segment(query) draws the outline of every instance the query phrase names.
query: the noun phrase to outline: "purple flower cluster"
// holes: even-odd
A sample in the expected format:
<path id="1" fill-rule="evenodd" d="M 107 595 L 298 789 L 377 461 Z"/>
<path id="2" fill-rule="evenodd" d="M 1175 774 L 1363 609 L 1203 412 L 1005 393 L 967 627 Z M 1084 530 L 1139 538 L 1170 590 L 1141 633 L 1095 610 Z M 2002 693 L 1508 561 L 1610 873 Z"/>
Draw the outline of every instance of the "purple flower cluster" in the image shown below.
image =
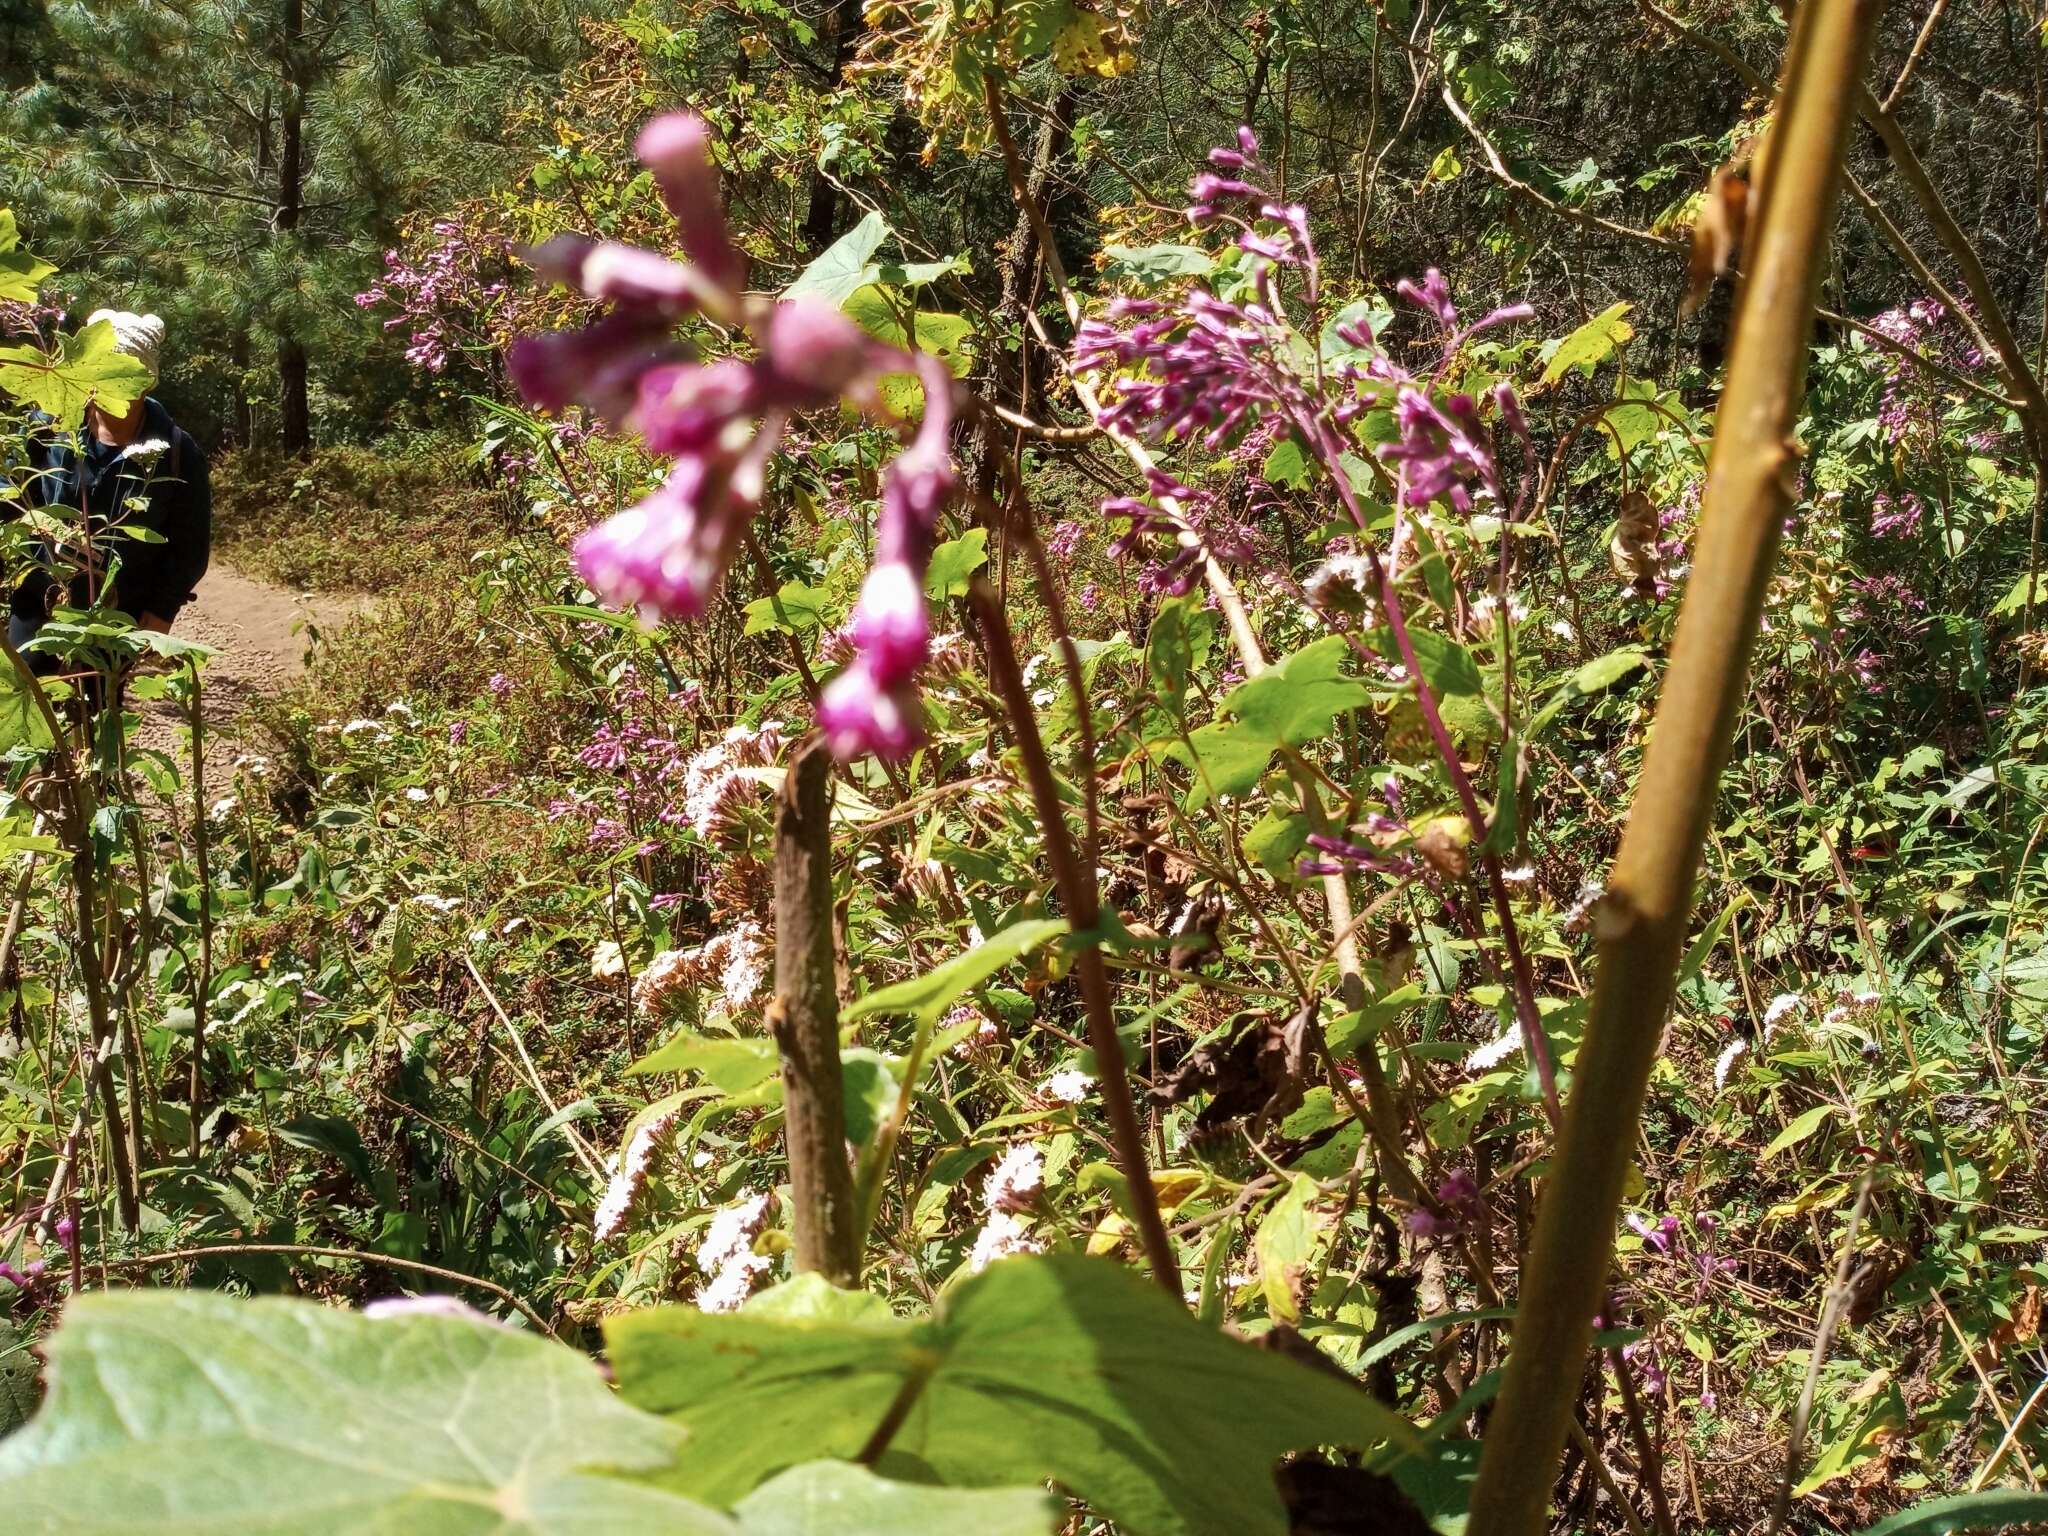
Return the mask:
<path id="1" fill-rule="evenodd" d="M 1114 398 L 1098 412 L 1101 426 L 1152 440 L 1192 439 L 1211 452 L 1245 440 L 1294 436 L 1331 469 L 1349 443 L 1348 425 L 1371 408 L 1391 406 L 1399 437 L 1378 450 L 1402 481 L 1402 501 L 1419 508 L 1439 499 L 1468 514 L 1478 493 L 1500 502 L 1503 495 L 1493 445 L 1477 399 L 1442 386 L 1467 340 L 1489 327 L 1529 315 L 1527 305 L 1506 306 L 1463 328 L 1440 272 L 1398 286 L 1401 296 L 1430 315 L 1442 333 L 1437 365 L 1430 377 L 1417 376 L 1392 357 L 1363 319 L 1342 319 L 1332 331 L 1345 350 L 1308 363 L 1279 296 L 1280 273 L 1297 274 L 1312 312 L 1318 303 L 1319 266 L 1304 211 L 1273 196 L 1254 134 L 1240 128 L 1236 147 L 1211 150 L 1211 169 L 1194 177 L 1187 216 L 1198 228 L 1221 222 L 1237 226 L 1237 247 L 1251 256 L 1247 297 L 1231 300 L 1197 287 L 1173 304 L 1154 299 L 1119 298 L 1103 317 L 1081 325 L 1071 353 L 1075 371 L 1114 380 Z M 1502 383 L 1491 397 L 1500 422 L 1523 441 L 1528 433 L 1512 389 Z M 1157 506 L 1155 530 L 1202 542 L 1179 506 Z M 1119 497 L 1104 511 L 1136 518 L 1143 504 Z M 1186 581 L 1189 560 L 1172 565 L 1170 580 Z"/>
<path id="2" fill-rule="evenodd" d="M 1926 510 L 1921 498 L 1909 489 L 1896 492 L 1880 491 L 1872 499 L 1870 531 L 1873 537 L 1880 539 L 1905 539 L 1913 537 L 1920 529 Z"/>
<path id="3" fill-rule="evenodd" d="M 484 281 L 483 270 L 504 260 L 505 252 L 496 242 L 476 240 L 455 220 L 437 220 L 429 227 L 434 243 L 417 253 L 386 249 L 384 273 L 367 289 L 353 296 L 360 309 L 386 304 L 397 312 L 384 322 L 384 330 L 406 329 L 408 333 L 407 361 L 430 372 L 440 373 L 447 367 L 450 346 L 459 343 L 460 313 L 493 306 L 509 292 L 504 280 Z"/>
<path id="4" fill-rule="evenodd" d="M 1883 376 L 1877 419 L 1881 435 L 1904 454 L 1926 456 L 1938 446 L 1945 401 L 1926 371 L 1888 349 L 1875 354 Z M 1938 301 L 1923 298 L 1881 313 L 1869 322 L 1870 328 L 1900 346 L 1967 371 L 1981 370 L 1987 359 L 1951 321 L 1947 308 Z"/>
<path id="5" fill-rule="evenodd" d="M 924 410 L 916 435 L 886 472 L 876 557 L 849 628 L 858 654 L 818 701 L 818 722 L 838 757 L 905 755 L 921 736 L 915 678 L 929 647 L 922 584 L 941 510 L 956 486 L 948 449 L 953 384 L 945 365 L 927 354 L 909 355 L 873 340 L 836 310 L 813 301 L 768 302 L 745 294 L 746 261 L 726 223 L 707 125 L 691 114 L 673 114 L 649 123 L 636 145 L 677 222 L 688 264 L 622 244 L 561 236 L 530 255 L 536 268 L 609 306 L 602 318 L 578 330 L 523 337 L 508 357 L 513 379 L 531 402 L 552 409 L 583 402 L 611 424 L 639 432 L 650 451 L 673 458 L 667 480 L 651 496 L 582 536 L 574 550 L 578 572 L 606 602 L 638 609 L 646 620 L 701 617 L 712 604 L 762 498 L 768 465 L 792 414 L 840 402 L 880 410 L 877 382 L 888 372 L 915 371 L 923 386 Z M 676 323 L 691 314 L 748 331 L 755 356 L 699 361 L 672 335 Z"/>
<path id="6" fill-rule="evenodd" d="M 1475 1176 L 1467 1169 L 1459 1168 L 1451 1171 L 1439 1184 L 1435 1192 L 1436 1209 L 1418 1206 L 1406 1214 L 1405 1225 L 1408 1231 L 1418 1237 L 1432 1237 L 1455 1232 L 1480 1214 L 1479 1189 Z"/>

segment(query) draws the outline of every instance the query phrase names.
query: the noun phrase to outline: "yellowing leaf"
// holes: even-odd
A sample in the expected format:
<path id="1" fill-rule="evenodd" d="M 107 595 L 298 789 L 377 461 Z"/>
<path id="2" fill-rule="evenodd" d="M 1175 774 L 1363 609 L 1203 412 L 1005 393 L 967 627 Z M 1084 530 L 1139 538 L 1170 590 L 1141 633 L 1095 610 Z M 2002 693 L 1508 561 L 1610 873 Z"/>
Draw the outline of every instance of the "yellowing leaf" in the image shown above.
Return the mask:
<path id="1" fill-rule="evenodd" d="M 1634 329 L 1624 318 L 1632 306 L 1626 301 L 1619 301 L 1589 320 L 1557 344 L 1538 383 L 1538 389 L 1552 387 L 1572 369 L 1580 369 L 1589 374 L 1633 337 Z"/>

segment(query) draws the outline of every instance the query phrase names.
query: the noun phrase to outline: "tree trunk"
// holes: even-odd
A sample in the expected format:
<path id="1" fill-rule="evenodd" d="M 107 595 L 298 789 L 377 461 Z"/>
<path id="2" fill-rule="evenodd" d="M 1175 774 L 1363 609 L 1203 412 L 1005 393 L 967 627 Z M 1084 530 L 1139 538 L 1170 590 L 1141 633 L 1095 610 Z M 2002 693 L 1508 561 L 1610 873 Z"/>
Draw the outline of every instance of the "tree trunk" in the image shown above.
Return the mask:
<path id="1" fill-rule="evenodd" d="M 998 312 L 998 330 L 1020 327 L 1025 308 L 1032 301 L 1043 259 L 1030 213 L 1020 207 L 1003 266 L 1002 289 Z M 1030 200 L 1051 215 L 1045 189 L 1053 168 L 1070 143 L 1078 94 L 1070 86 L 1057 95 L 1046 118 L 1041 122 L 1026 183 Z M 1029 415 L 1038 391 L 1031 336 L 1022 330 L 1015 377 L 1005 380 L 999 352 L 991 352 L 981 386 L 989 393 Z M 976 417 L 967 455 L 970 485 L 978 495 L 993 495 L 998 455 L 1003 451 L 1004 435 L 997 423 L 985 416 Z"/>
<path id="2" fill-rule="evenodd" d="M 304 159 L 303 117 L 304 93 L 298 75 L 300 46 L 304 25 L 304 0 L 286 0 L 282 43 L 284 72 L 282 126 L 279 160 L 278 200 L 274 226 L 279 235 L 288 238 L 299 228 L 303 205 Z M 280 430 L 283 449 L 290 457 L 303 457 L 311 445 L 308 358 L 303 342 L 293 335 L 279 335 L 278 366 L 280 381 Z"/>
<path id="3" fill-rule="evenodd" d="M 825 91 L 837 91 L 859 45 L 864 29 L 862 0 L 838 0 L 830 14 L 829 41 L 834 53 L 826 70 Z M 821 169 L 814 171 L 803 228 L 804 241 L 812 251 L 823 251 L 832 241 L 838 211 L 838 188 Z"/>

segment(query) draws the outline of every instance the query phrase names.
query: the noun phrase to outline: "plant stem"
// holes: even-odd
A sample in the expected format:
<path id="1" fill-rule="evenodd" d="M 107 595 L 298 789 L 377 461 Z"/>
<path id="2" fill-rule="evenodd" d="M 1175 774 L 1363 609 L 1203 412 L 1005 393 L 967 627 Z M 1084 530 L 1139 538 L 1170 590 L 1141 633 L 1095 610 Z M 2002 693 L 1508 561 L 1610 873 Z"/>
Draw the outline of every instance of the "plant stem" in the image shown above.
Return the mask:
<path id="1" fill-rule="evenodd" d="M 1130 1212 L 1155 1279 L 1178 1302 L 1182 1299 L 1177 1261 L 1151 1183 L 1143 1129 L 1135 1110 L 1103 961 L 1094 938 L 1101 912 L 1094 870 L 1083 870 L 1063 817 L 1059 791 L 1037 727 L 1006 619 L 990 588 L 977 578 L 967 598 L 981 630 L 991 673 L 1011 725 L 1044 833 L 1047 856 L 1073 931 L 1086 944 L 1074 964 L 1087 1012 L 1089 1040 L 1119 1162 L 1129 1187 Z"/>
<path id="2" fill-rule="evenodd" d="M 1814 303 L 1841 184 L 1843 147 L 1878 6 L 1875 0 L 1806 0 L 1796 16 L 1741 296 L 1727 384 L 1717 418 L 1696 560 L 1631 814 L 1596 922 L 1600 948 L 1595 985 L 1571 1099 L 1525 1267 L 1513 1343 L 1470 1506 L 1473 1536 L 1535 1536 L 1542 1531 L 1572 1406 L 1612 1257 L 1614 1229 L 1640 1113 L 1675 984 L 1702 849 L 1747 679 L 1748 665 L 1793 484 L 1798 450 L 1791 437 L 1803 402 Z"/>
<path id="3" fill-rule="evenodd" d="M 775 819 L 775 946 L 776 994 L 768 1014 L 781 1059 L 785 1132 L 790 1169 L 795 1268 L 822 1274 L 836 1286 L 853 1286 L 858 1280 L 862 1236 L 848 1161 L 835 980 L 829 807 L 832 760 L 821 737 L 813 736 L 797 747 L 777 799 Z"/>
<path id="4" fill-rule="evenodd" d="M 213 938 L 211 904 L 210 845 L 204 774 L 204 726 L 200 672 L 196 661 L 191 665 L 190 725 L 192 745 L 195 865 L 200 943 L 193 989 L 194 1030 L 188 1082 L 189 1119 L 188 1152 L 195 1161 L 200 1157 L 205 1054 L 211 975 Z"/>

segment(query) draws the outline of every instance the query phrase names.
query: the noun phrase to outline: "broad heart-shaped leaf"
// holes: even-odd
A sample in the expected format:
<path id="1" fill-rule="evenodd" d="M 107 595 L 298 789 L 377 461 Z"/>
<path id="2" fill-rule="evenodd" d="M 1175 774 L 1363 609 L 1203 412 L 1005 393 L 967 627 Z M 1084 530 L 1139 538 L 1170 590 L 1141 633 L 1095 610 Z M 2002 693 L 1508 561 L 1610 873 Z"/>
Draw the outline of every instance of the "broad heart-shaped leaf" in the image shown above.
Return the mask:
<path id="1" fill-rule="evenodd" d="M 1574 368 L 1581 368 L 1589 374 L 1634 336 L 1633 327 L 1623 318 L 1632 306 L 1628 301 L 1620 301 L 1593 317 L 1560 341 L 1550 357 L 1539 382 L 1539 388 L 1551 387 Z"/>
<path id="2" fill-rule="evenodd" d="M 875 1536 L 879 1533 L 970 1533 L 974 1536 L 1051 1536 L 1065 1512 L 1062 1502 L 1038 1488 L 964 1490 L 929 1487 L 884 1479 L 855 1464 L 825 1461 L 808 1464 L 783 1473 L 741 1501 L 735 1510 L 747 1536 Z"/>
<path id="3" fill-rule="evenodd" d="M 882 213 L 872 211 L 804 269 L 782 296 L 787 299 L 810 298 L 838 307 L 862 287 L 874 281 L 879 272 L 871 260 L 891 231 Z"/>
<path id="4" fill-rule="evenodd" d="M 1002 1260 L 950 1291 L 932 1319 L 849 1321 L 762 1316 L 751 1307 L 722 1317 L 675 1306 L 624 1314 L 606 1325 L 610 1352 L 626 1400 L 684 1424 L 692 1432 L 668 1485 L 725 1504 L 797 1459 L 858 1456 L 893 1412 L 901 1417 L 878 1464 L 965 1488 L 1059 1482 L 1130 1536 L 1281 1536 L 1289 1523 L 1269 1473 L 1286 1451 L 1326 1443 L 1369 1449 L 1390 1442 L 1404 1455 L 1418 1444 L 1411 1426 L 1361 1390 L 1203 1325 L 1147 1281 L 1112 1261 L 1067 1254 Z"/>
<path id="5" fill-rule="evenodd" d="M 1008 964 L 1067 931 L 1071 925 L 1064 919 L 1034 919 L 1017 922 L 987 937 L 981 944 L 947 961 L 922 976 L 869 993 L 841 1012 L 847 1023 L 873 1015 L 908 1014 L 925 1026 L 933 1025 L 958 998 Z"/>
<path id="6" fill-rule="evenodd" d="M 1370 692 L 1361 681 L 1340 674 L 1344 659 L 1350 652 L 1346 638 L 1332 634 L 1272 664 L 1267 670 L 1237 686 L 1222 702 L 1220 707 L 1250 730 L 1285 746 L 1298 746 L 1324 735 L 1337 715 L 1369 702 Z"/>
<path id="7" fill-rule="evenodd" d="M 398 1536 L 402 1533 L 600 1536 L 740 1536 L 731 1518 L 663 1489 L 602 1474 L 650 1474 L 670 1464 L 684 1438 L 673 1426 L 621 1403 L 585 1358 L 547 1340 L 479 1319 L 430 1315 L 374 1319 L 305 1302 L 163 1292 L 76 1298 L 52 1341 L 52 1395 L 38 1418 L 0 1445 L 0 1500 L 10 1532 L 168 1536 Z"/>
<path id="8" fill-rule="evenodd" d="M 799 580 L 792 580 L 784 583 L 776 593 L 753 600 L 745 606 L 746 623 L 742 634 L 749 636 L 767 632 L 802 633 L 823 627 L 829 598 L 827 594 Z"/>
<path id="9" fill-rule="evenodd" d="M 12 665 L 0 662 L 0 753 L 25 743 L 41 749 L 50 746 L 53 740 L 47 720 Z"/>
<path id="10" fill-rule="evenodd" d="M 1258 784 L 1278 744 L 1275 737 L 1262 729 L 1237 721 L 1216 721 L 1191 731 L 1184 741 L 1170 741 L 1161 748 L 1162 755 L 1180 761 L 1196 771 L 1196 782 L 1188 797 L 1187 809 L 1197 809 L 1216 796 L 1242 797 Z"/>
<path id="11" fill-rule="evenodd" d="M 965 595 L 969 588 L 973 574 L 987 564 L 987 528 L 969 528 L 960 538 L 941 543 L 933 550 L 925 578 L 926 596 L 936 601 Z"/>
<path id="12" fill-rule="evenodd" d="M 119 413 L 147 390 L 150 381 L 147 369 L 139 361 L 115 351 L 115 333 L 111 322 L 104 320 L 62 338 L 54 355 L 34 346 L 0 347 L 0 391 L 52 417 L 60 428 L 76 428 L 88 403 L 96 402 Z"/>

